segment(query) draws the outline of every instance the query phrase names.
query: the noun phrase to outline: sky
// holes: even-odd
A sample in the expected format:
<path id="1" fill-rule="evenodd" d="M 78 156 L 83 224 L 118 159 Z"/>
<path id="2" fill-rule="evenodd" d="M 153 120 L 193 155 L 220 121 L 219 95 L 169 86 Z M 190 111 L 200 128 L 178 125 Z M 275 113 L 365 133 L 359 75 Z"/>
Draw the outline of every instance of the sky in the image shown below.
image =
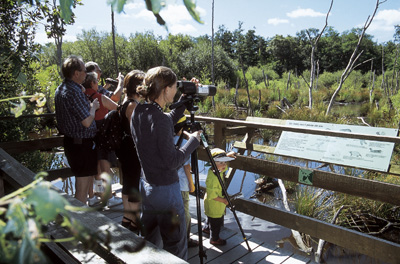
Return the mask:
<path id="1" fill-rule="evenodd" d="M 278 34 L 285 36 L 294 36 L 303 29 L 315 28 L 321 30 L 325 25 L 326 16 L 332 0 L 214 0 L 214 32 L 218 31 L 219 26 L 223 25 L 226 29 L 232 32 L 239 27 L 240 21 L 245 32 L 255 29 L 255 34 L 267 38 L 271 38 Z M 165 37 L 170 33 L 174 35 L 179 34 L 185 34 L 196 37 L 206 34 L 212 36 L 212 0 L 196 0 L 197 8 L 204 23 L 200 24 L 193 19 L 185 8 L 182 0 L 166 0 L 168 4 L 160 13 L 167 23 L 168 31 L 157 23 L 153 14 L 145 8 L 145 0 L 127 0 L 123 13 L 115 13 L 115 24 L 117 33 L 126 37 L 136 33 L 152 32 L 157 36 Z M 73 11 L 77 17 L 74 25 L 68 26 L 64 41 L 73 41 L 77 40 L 78 35 L 82 35 L 83 30 L 95 29 L 99 32 L 111 32 L 111 7 L 107 4 L 107 0 L 82 0 L 83 6 L 78 6 Z M 334 0 L 331 12 L 328 18 L 328 26 L 332 26 L 337 32 L 342 33 L 356 27 L 363 27 L 369 17 L 373 14 L 377 0 Z M 366 33 L 372 35 L 375 42 L 381 43 L 393 40 L 394 26 L 400 24 L 400 0 L 388 0 L 381 4 L 371 24 Z M 42 44 L 53 40 L 47 38 L 42 27 L 37 32 L 36 41 Z"/>

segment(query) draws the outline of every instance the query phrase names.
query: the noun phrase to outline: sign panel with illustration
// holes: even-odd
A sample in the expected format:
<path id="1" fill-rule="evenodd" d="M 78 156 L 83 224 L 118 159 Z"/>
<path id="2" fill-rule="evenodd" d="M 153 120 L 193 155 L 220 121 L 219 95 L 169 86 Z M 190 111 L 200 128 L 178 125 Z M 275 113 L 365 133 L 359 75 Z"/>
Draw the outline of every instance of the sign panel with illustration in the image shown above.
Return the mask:
<path id="1" fill-rule="evenodd" d="M 394 143 L 359 139 L 325 136 L 283 131 L 277 145 L 274 153 L 276 154 L 338 164 L 386 172 L 389 166 L 392 152 L 394 147 Z M 328 130 L 362 134 L 392 136 L 397 136 L 398 130 L 389 128 L 371 127 L 311 122 L 303 121 L 287 120 L 285 126 L 298 127 L 311 129 Z"/>

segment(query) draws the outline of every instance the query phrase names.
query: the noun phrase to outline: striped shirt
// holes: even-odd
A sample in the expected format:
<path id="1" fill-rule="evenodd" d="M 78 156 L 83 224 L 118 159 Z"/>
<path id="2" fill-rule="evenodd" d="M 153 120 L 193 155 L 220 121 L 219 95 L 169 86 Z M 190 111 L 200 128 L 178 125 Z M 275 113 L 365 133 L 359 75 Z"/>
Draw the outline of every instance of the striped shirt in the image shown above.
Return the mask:
<path id="1" fill-rule="evenodd" d="M 84 127 L 81 122 L 85 119 L 90 116 L 90 104 L 82 90 L 82 86 L 71 80 L 64 80 L 62 84 L 57 89 L 55 93 L 55 106 L 57 126 L 60 133 L 73 138 L 93 138 L 97 131 L 95 122 L 92 122 L 89 128 Z"/>

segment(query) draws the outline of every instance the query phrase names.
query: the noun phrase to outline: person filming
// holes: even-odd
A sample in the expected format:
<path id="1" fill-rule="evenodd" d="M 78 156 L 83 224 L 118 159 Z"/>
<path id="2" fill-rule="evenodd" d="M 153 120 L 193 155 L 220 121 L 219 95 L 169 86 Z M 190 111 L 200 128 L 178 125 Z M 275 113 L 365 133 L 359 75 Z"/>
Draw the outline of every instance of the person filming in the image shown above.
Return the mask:
<path id="1" fill-rule="evenodd" d="M 144 225 L 145 239 L 158 246 L 162 243 L 164 249 L 182 259 L 187 260 L 187 241 L 185 215 L 177 170 L 200 144 L 200 130 L 190 134 L 187 142 L 179 148 L 175 148 L 174 139 L 174 126 L 185 111 L 185 103 L 168 113 L 163 112 L 164 107 L 172 102 L 177 91 L 177 78 L 174 72 L 169 68 L 160 66 L 148 70 L 142 85 L 137 87 L 137 92 L 145 99 L 145 103 L 137 105 L 132 115 L 131 124 L 132 137 L 136 146 L 139 159 L 142 167 L 141 176 L 142 215 L 141 221 Z"/>

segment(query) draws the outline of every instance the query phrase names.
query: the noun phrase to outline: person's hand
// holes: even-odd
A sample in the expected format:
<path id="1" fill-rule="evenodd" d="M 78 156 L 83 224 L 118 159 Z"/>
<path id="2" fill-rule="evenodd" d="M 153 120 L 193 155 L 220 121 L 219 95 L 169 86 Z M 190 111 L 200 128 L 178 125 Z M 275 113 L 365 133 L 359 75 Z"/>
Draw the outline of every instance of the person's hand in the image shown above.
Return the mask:
<path id="1" fill-rule="evenodd" d="M 100 105 L 99 100 L 98 102 L 98 98 L 95 98 L 91 103 L 91 108 L 95 109 L 95 110 L 99 109 Z"/>
<path id="2" fill-rule="evenodd" d="M 192 182 L 190 185 L 189 183 L 189 192 L 192 193 L 195 191 L 195 186 Z"/>
<path id="3" fill-rule="evenodd" d="M 229 204 L 227 199 L 225 198 L 223 198 L 223 203 L 227 206 Z"/>
<path id="4" fill-rule="evenodd" d="M 200 84 L 198 79 L 193 77 L 191 80 L 191 82 L 195 83 L 197 87 L 202 85 Z"/>
<path id="5" fill-rule="evenodd" d="M 196 131 L 192 133 L 188 133 L 189 135 L 189 137 L 195 137 L 199 142 L 201 141 L 200 136 L 202 132 L 201 130 L 197 131 Z"/>
<path id="6" fill-rule="evenodd" d="M 229 157 L 237 159 L 236 158 L 237 153 L 233 151 L 231 151 L 227 153 L 226 156 Z"/>
<path id="7" fill-rule="evenodd" d="M 122 83 L 124 80 L 124 76 L 120 73 L 122 72 L 120 72 L 117 79 L 118 79 L 119 83 Z"/>

